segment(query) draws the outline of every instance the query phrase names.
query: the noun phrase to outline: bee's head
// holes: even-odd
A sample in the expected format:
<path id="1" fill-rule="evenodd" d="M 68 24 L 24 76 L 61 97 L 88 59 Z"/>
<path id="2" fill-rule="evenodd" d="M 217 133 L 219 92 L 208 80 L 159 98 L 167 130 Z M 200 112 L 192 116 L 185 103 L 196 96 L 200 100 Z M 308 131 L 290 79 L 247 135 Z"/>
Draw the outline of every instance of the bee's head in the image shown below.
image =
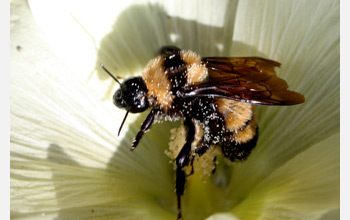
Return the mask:
<path id="1" fill-rule="evenodd" d="M 144 111 L 149 107 L 147 97 L 147 88 L 142 78 L 140 77 L 135 77 L 129 79 L 122 83 L 120 87 L 115 93 L 113 97 L 113 99 L 114 103 L 117 107 L 122 108 L 133 113 L 143 112 Z"/>
<path id="2" fill-rule="evenodd" d="M 117 82 L 121 86 L 115 93 L 113 97 L 113 101 L 116 106 L 123 109 L 127 110 L 127 111 L 120 127 L 118 134 L 119 135 L 125 121 L 127 117 L 129 112 L 136 113 L 145 111 L 149 107 L 147 98 L 147 94 L 148 90 L 144 82 L 141 77 L 137 77 L 131 78 L 122 83 L 119 82 L 117 78 L 112 75 L 104 66 L 105 65 L 101 64 L 101 68 Z"/>

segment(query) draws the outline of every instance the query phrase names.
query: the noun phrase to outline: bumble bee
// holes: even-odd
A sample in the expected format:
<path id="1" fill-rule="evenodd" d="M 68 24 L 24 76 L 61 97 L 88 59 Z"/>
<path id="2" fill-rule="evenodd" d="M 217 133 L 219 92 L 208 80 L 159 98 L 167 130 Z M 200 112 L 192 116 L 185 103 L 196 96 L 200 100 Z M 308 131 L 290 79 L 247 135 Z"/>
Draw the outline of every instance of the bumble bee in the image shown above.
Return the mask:
<path id="1" fill-rule="evenodd" d="M 167 120 L 182 120 L 186 130 L 186 141 L 175 159 L 176 169 L 176 179 L 175 184 L 177 199 L 178 219 L 182 218 L 181 209 L 181 197 L 184 193 L 186 179 L 188 175 L 183 168 L 192 164 L 195 155 L 201 156 L 215 145 L 219 145 L 224 156 L 232 161 L 241 161 L 246 159 L 257 143 L 258 135 L 257 120 L 253 104 L 262 105 L 294 105 L 304 102 L 304 96 L 296 92 L 287 90 L 288 86 L 286 82 L 276 76 L 275 67 L 281 66 L 278 62 L 258 57 L 208 57 L 202 58 L 194 52 L 182 50 L 173 46 L 167 46 L 160 49 L 160 55 L 150 61 L 143 71 L 142 76 L 130 78 L 121 83 L 101 64 L 103 69 L 120 84 L 120 88 L 114 93 L 113 100 L 115 105 L 127 111 L 119 131 L 119 133 L 129 112 L 138 113 L 152 108 L 132 143 L 131 150 L 135 150 L 144 133 L 149 129 L 156 119 L 163 118 Z M 198 127 L 203 131 L 200 140 L 192 147 Z"/>

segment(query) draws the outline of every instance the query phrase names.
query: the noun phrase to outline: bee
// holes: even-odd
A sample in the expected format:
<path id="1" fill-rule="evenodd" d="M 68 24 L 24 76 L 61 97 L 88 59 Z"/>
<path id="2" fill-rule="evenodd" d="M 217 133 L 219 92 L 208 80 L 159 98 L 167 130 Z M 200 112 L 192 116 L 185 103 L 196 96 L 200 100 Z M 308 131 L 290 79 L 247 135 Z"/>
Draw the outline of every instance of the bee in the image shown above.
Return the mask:
<path id="1" fill-rule="evenodd" d="M 186 130 L 186 141 L 175 159 L 176 169 L 175 187 L 177 199 L 178 219 L 182 218 L 181 209 L 181 198 L 184 193 L 187 175 L 183 168 L 192 164 L 195 155 L 201 156 L 214 146 L 220 146 L 224 157 L 232 161 L 242 161 L 246 159 L 256 145 L 258 138 L 258 125 L 254 105 L 293 105 L 305 102 L 304 96 L 296 92 L 289 91 L 286 81 L 276 76 L 275 67 L 281 66 L 278 62 L 258 57 L 201 57 L 193 51 L 183 50 L 173 46 L 166 46 L 160 49 L 160 55 L 149 61 L 143 71 L 142 76 L 130 78 L 121 83 L 101 64 L 102 68 L 116 81 L 120 84 L 120 88 L 113 95 L 114 105 L 127 111 L 119 130 L 119 133 L 129 112 L 134 113 L 139 113 L 151 108 L 150 112 L 142 124 L 140 129 L 131 145 L 131 151 L 135 150 L 142 137 L 155 121 L 162 119 L 175 121 L 182 120 Z M 198 129 L 202 130 L 200 140 L 193 146 Z"/>

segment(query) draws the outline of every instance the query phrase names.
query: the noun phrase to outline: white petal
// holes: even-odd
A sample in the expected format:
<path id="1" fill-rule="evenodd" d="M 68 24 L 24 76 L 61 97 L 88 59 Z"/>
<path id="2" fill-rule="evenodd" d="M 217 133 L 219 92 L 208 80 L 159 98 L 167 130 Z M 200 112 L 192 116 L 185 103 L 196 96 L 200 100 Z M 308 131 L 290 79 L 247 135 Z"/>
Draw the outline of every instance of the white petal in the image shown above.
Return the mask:
<path id="1" fill-rule="evenodd" d="M 306 97 L 306 102 L 297 106 L 279 107 L 260 107 L 258 116 L 260 131 L 258 144 L 246 163 L 235 165 L 231 185 L 235 189 L 240 186 L 237 190 L 237 197 L 248 192 L 252 186 L 258 182 L 275 169 L 302 151 L 339 131 L 339 12 L 339 2 L 333 1 L 265 1 L 258 4 L 254 1 L 241 1 L 239 4 L 232 49 L 233 54 L 239 56 L 261 56 L 281 62 L 282 66 L 278 74 L 287 81 L 291 89 L 301 93 Z"/>
<path id="2" fill-rule="evenodd" d="M 339 132 L 318 143 L 296 156 L 271 174 L 255 187 L 240 204 L 233 209 L 233 213 L 238 217 L 243 219 L 317 219 L 329 211 L 339 209 L 339 205 L 340 191 L 339 186 L 340 182 L 339 159 Z"/>
<path id="3" fill-rule="evenodd" d="M 112 215 L 119 211 L 114 207 L 128 204 L 125 200 L 137 197 L 140 202 L 135 204 L 142 206 L 139 212 L 148 212 L 151 217 L 153 212 L 147 211 L 147 207 L 156 206 L 155 213 L 169 213 L 166 209 L 161 208 L 162 204 L 167 207 L 175 207 L 175 195 L 173 191 L 172 168 L 163 152 L 167 144 L 167 139 L 158 139 L 153 135 L 146 135 L 137 152 L 130 152 L 129 149 L 132 138 L 137 130 L 139 123 L 132 127 L 124 137 L 117 138 L 116 134 L 123 116 L 123 112 L 117 110 L 111 101 L 103 101 L 104 94 L 99 94 L 94 86 L 81 80 L 79 73 L 68 68 L 46 41 L 41 31 L 36 27 L 24 3 L 15 1 L 11 5 L 11 150 L 11 208 L 13 217 L 34 217 L 61 215 L 72 217 L 74 213 L 79 216 L 93 215 L 92 210 L 100 211 L 107 215 Z M 162 126 L 154 126 L 153 132 L 165 137 L 169 137 L 169 124 Z M 155 202 L 147 205 L 146 200 L 150 200 Z M 126 213 L 120 210 L 119 216 Z M 137 122 L 143 119 L 141 115 Z"/>
<path id="4" fill-rule="evenodd" d="M 240 220 L 232 214 L 228 213 L 218 213 L 216 214 L 215 214 L 205 219 L 208 220 Z"/>
<path id="5" fill-rule="evenodd" d="M 122 75 L 128 75 L 140 72 L 142 68 L 158 51 L 161 46 L 172 44 L 185 49 L 192 49 L 206 56 L 218 55 L 222 50 L 226 51 L 230 48 L 223 46 L 231 43 L 233 26 L 237 4 L 230 1 L 179 1 L 175 2 L 163 1 L 101 1 L 97 2 L 75 1 L 67 1 L 51 2 L 36 0 L 31 0 L 29 3 L 34 16 L 39 24 L 46 34 L 48 39 L 63 58 L 65 62 L 77 69 L 81 66 L 87 69 L 93 64 L 94 46 L 98 51 L 98 62 L 102 62 L 114 72 L 118 71 Z M 70 55 L 64 54 L 67 50 L 71 51 Z"/>
<path id="6" fill-rule="evenodd" d="M 28 26 L 21 16 L 12 17 L 11 42 L 11 152 L 11 171 L 12 175 L 11 190 L 11 205 L 14 210 L 36 210 L 39 216 L 45 209 L 52 213 L 60 209 L 60 217 L 89 216 L 98 213 L 100 218 L 104 216 L 128 215 L 133 212 L 140 216 L 156 215 L 172 218 L 174 214 L 169 214 L 151 200 L 167 207 L 174 207 L 175 198 L 173 194 L 172 169 L 163 152 L 167 139 L 158 137 L 168 137 L 170 124 L 152 128 L 153 135 L 147 134 L 137 151 L 131 154 L 128 150 L 131 139 L 137 130 L 142 117 L 138 118 L 136 125 L 124 130 L 122 141 L 118 142 L 115 135 L 121 120 L 121 111 L 117 112 L 112 104 L 102 102 L 108 86 L 100 82 L 101 76 L 107 79 L 102 72 L 99 77 L 93 76 L 87 84 L 88 74 L 102 62 L 114 72 L 130 75 L 140 71 L 142 67 L 161 45 L 172 43 L 186 49 L 194 49 L 208 56 L 227 54 L 231 42 L 233 25 L 236 16 L 235 5 L 223 1 L 219 3 L 213 1 L 197 2 L 196 11 L 182 6 L 172 10 L 172 4 L 167 1 L 161 4 L 156 3 L 147 5 L 119 6 L 118 0 L 114 4 L 78 2 L 60 5 L 43 1 L 29 2 L 36 16 L 40 7 L 46 7 L 41 17 L 49 21 L 39 26 L 48 29 L 49 44 L 37 27 Z M 298 107 L 261 111 L 262 134 L 259 144 L 263 146 L 252 157 L 256 163 L 235 166 L 231 188 L 239 191 L 238 195 L 229 195 L 238 200 L 267 175 L 293 157 L 324 138 L 336 133 L 339 123 L 339 76 L 333 73 L 339 73 L 339 34 L 330 35 L 327 31 L 327 21 L 333 21 L 332 29 L 337 30 L 337 7 L 324 7 L 323 3 L 315 10 L 310 10 L 312 4 L 318 3 L 270 2 L 266 7 L 276 7 L 271 33 L 264 30 L 269 28 L 266 10 L 260 10 L 259 4 L 240 2 L 233 39 L 240 42 L 231 48 L 247 48 L 245 44 L 252 45 L 252 50 L 238 50 L 239 55 L 261 55 L 260 51 L 269 58 L 277 59 L 283 63 L 282 77 L 287 79 L 294 89 L 306 94 L 307 103 Z M 309 33 L 300 32 L 293 20 L 303 18 L 296 11 L 304 7 L 314 17 L 299 29 L 311 26 Z M 254 192 L 258 198 L 269 181 L 277 176 L 261 182 Z M 192 14 L 217 18 L 197 21 Z M 325 17 L 318 11 L 330 8 L 330 13 Z M 213 4 L 226 12 L 217 16 L 218 11 Z M 122 150 L 115 151 L 115 144 L 122 146 Z M 312 41 L 319 34 L 326 37 Z M 285 128 L 284 135 L 278 135 L 281 128 Z M 203 9 L 211 9 L 210 13 L 202 13 Z M 140 193 L 145 193 L 152 196 L 143 197 Z M 14 50 L 19 44 L 22 49 Z M 53 51 L 48 45 L 55 45 Z M 330 161 L 333 167 L 337 161 Z M 294 7 L 284 7 L 287 3 Z M 285 29 L 285 24 L 293 25 Z M 290 9 L 291 15 L 284 12 Z M 258 22 L 261 14 L 264 19 Z M 308 44 L 314 49 L 309 51 Z M 279 113 L 282 109 L 288 113 Z M 68 32 L 72 35 L 61 35 Z M 64 13 L 63 17 L 55 17 Z M 301 167 L 294 164 L 293 168 Z M 167 18 L 167 12 L 172 16 Z"/>

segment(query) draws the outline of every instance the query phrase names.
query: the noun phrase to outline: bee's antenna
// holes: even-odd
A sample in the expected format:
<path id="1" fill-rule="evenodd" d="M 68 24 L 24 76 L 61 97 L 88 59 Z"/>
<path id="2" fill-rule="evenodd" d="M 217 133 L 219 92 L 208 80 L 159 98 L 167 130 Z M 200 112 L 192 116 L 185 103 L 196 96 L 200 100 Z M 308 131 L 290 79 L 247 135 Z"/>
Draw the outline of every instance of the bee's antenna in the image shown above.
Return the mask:
<path id="1" fill-rule="evenodd" d="M 121 86 L 121 84 L 116 77 L 115 77 L 106 69 L 102 63 L 100 65 L 103 70 L 110 76 Z"/>
<path id="2" fill-rule="evenodd" d="M 129 111 L 127 111 L 125 116 L 120 127 L 119 131 L 118 132 L 118 137 L 120 133 L 126 119 L 128 115 Z"/>

